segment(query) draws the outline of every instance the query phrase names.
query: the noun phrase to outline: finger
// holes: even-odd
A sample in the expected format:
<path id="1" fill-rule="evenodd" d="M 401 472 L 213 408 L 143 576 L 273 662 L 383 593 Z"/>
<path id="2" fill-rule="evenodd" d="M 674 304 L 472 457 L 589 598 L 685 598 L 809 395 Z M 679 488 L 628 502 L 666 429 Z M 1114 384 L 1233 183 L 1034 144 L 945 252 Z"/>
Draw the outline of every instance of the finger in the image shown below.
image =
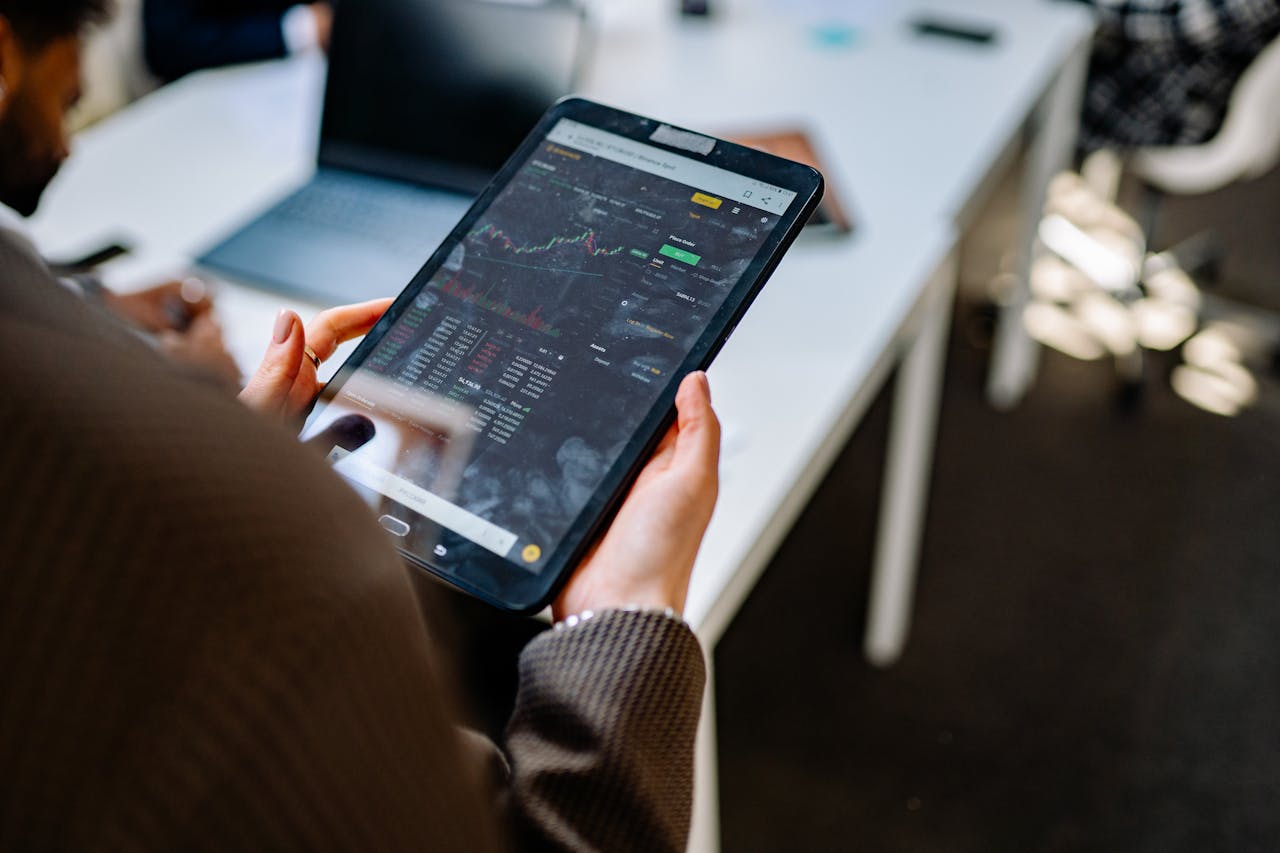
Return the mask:
<path id="1" fill-rule="evenodd" d="M 252 407 L 266 413 L 277 414 L 283 411 L 289 401 L 291 392 L 299 374 L 304 356 L 303 348 L 305 344 L 301 321 L 293 311 L 283 310 L 278 315 L 272 340 L 261 363 L 240 395 L 242 400 Z"/>
<path id="2" fill-rule="evenodd" d="M 212 314 L 202 314 L 193 317 L 185 331 L 186 335 L 194 339 L 209 341 L 222 341 L 222 328 Z"/>
<path id="3" fill-rule="evenodd" d="M 642 482 L 659 475 L 670 467 L 677 443 L 677 427 L 673 424 L 664 435 L 637 478 L 637 482 Z"/>
<path id="4" fill-rule="evenodd" d="M 689 382 L 693 375 L 692 374 L 683 381 L 677 395 L 677 406 L 678 414 L 677 423 L 673 424 L 664 435 L 652 455 L 650 467 L 665 467 L 670 464 L 671 459 L 674 455 L 678 440 L 678 435 L 681 429 L 687 428 L 692 429 L 688 422 L 693 415 L 692 405 L 687 399 L 682 403 L 681 393 L 685 393 L 684 389 L 685 383 Z M 709 397 L 709 387 L 704 389 Z"/>
<path id="5" fill-rule="evenodd" d="M 353 452 L 374 438 L 377 430 L 372 420 L 360 414 L 350 414 L 336 419 L 320 433 L 307 440 L 306 444 L 315 447 L 327 455 L 336 445 L 348 452 Z"/>
<path id="6" fill-rule="evenodd" d="M 386 298 L 357 304 L 337 307 L 321 312 L 306 327 L 306 342 L 321 360 L 327 359 L 341 343 L 366 334 L 384 313 L 393 300 Z"/>
<path id="7" fill-rule="evenodd" d="M 205 314 L 212 310 L 213 304 L 208 285 L 202 280 L 191 276 L 180 283 L 179 294 L 191 315 L 196 316 Z"/>
<path id="8" fill-rule="evenodd" d="M 308 358 L 301 366 L 298 376 L 289 392 L 289 396 L 285 403 L 283 414 L 288 418 L 295 418 L 304 416 L 320 389 L 320 384 L 315 374 L 315 370 Z"/>
<path id="9" fill-rule="evenodd" d="M 678 432 L 672 465 L 705 475 L 715 473 L 718 467 L 720 444 L 720 423 L 711 405 L 710 388 L 706 374 L 700 371 L 691 374 L 682 381 L 676 397 Z"/>
<path id="10" fill-rule="evenodd" d="M 672 424 L 664 435 L 660 441 L 653 454 L 654 458 L 659 458 L 670 455 L 674 451 L 677 441 L 678 430 L 675 424 Z"/>
<path id="11" fill-rule="evenodd" d="M 176 280 L 170 280 L 137 291 L 150 299 L 160 300 L 180 296 L 181 290 L 181 282 Z"/>
<path id="12" fill-rule="evenodd" d="M 193 313 L 201 313 L 212 305 L 209 286 L 202 278 L 191 276 L 186 278 L 167 281 L 148 290 L 158 298 L 166 298 L 173 297 L 181 299 L 190 306 Z"/>
<path id="13" fill-rule="evenodd" d="M 211 329 L 221 335 L 222 331 L 221 323 L 213 313 L 206 312 L 199 315 L 193 321 L 193 325 L 197 325 L 203 328 Z"/>
<path id="14" fill-rule="evenodd" d="M 147 292 L 149 301 L 165 326 L 180 331 L 185 331 L 195 318 L 206 315 L 212 310 L 212 303 L 207 294 L 207 289 L 199 279 L 188 279 L 183 281 L 170 281 L 153 288 Z M 198 283 L 198 288 L 192 282 Z"/>

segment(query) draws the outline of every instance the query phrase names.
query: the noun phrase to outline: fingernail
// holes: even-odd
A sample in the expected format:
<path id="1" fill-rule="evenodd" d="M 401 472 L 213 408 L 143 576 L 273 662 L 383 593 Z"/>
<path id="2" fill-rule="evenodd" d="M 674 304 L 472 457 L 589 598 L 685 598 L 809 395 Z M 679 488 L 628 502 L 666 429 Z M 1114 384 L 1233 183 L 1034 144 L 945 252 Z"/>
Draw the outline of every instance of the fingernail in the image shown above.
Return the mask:
<path id="1" fill-rule="evenodd" d="M 180 296 L 186 303 L 196 304 L 202 301 L 208 294 L 208 286 L 203 280 L 197 277 L 191 276 L 183 280 L 180 287 Z"/>
<path id="2" fill-rule="evenodd" d="M 708 375 L 703 371 L 699 371 L 698 374 L 699 380 L 703 387 L 707 395 L 708 399 L 710 399 L 711 393 L 710 385 Z"/>
<path id="3" fill-rule="evenodd" d="M 288 338 L 292 329 L 293 321 L 293 314 L 287 310 L 282 309 L 278 314 L 275 324 L 273 336 L 275 344 L 283 344 Z"/>

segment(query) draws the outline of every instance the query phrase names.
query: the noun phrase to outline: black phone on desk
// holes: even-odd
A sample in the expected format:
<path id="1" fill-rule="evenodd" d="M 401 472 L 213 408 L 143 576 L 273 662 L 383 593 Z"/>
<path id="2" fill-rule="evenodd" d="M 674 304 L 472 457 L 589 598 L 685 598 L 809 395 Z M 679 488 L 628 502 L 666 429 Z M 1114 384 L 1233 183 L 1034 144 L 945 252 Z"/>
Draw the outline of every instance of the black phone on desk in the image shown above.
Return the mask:
<path id="1" fill-rule="evenodd" d="M 132 247 L 123 241 L 114 241 L 89 251 L 82 255 L 71 259 L 52 259 L 48 261 L 49 266 L 57 275 L 71 275 L 89 272 L 117 258 L 128 254 L 132 251 Z"/>
<path id="2" fill-rule="evenodd" d="M 340 418 L 360 415 L 373 424 L 372 439 L 354 450 L 337 444 L 326 449 L 335 468 L 365 497 L 404 555 L 420 568 L 500 608 L 534 612 L 550 601 L 606 524 L 673 419 L 676 388 L 688 373 L 708 366 L 818 204 L 823 192 L 823 177 L 810 166 L 581 99 L 568 99 L 552 107 L 320 395 L 302 432 L 305 439 L 321 434 Z"/>
<path id="3" fill-rule="evenodd" d="M 990 46 L 996 42 L 998 34 L 997 29 L 992 25 L 979 21 L 937 16 L 921 16 L 911 20 L 911 27 L 916 36 L 946 40 L 978 46 Z"/>

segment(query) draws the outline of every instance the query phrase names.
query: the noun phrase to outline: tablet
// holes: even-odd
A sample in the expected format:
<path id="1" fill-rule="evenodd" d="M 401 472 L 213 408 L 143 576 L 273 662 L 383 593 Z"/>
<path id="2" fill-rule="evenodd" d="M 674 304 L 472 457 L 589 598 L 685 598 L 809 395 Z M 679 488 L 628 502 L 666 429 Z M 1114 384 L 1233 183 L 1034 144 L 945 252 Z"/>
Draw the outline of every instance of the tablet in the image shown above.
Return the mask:
<path id="1" fill-rule="evenodd" d="M 578 98 L 554 105 L 318 397 L 302 434 L 319 440 L 333 465 L 367 500 L 404 555 L 416 565 L 475 596 L 507 610 L 526 612 L 545 607 L 603 528 L 674 417 L 674 393 L 685 374 L 707 367 L 821 199 L 823 179 L 813 168 Z"/>

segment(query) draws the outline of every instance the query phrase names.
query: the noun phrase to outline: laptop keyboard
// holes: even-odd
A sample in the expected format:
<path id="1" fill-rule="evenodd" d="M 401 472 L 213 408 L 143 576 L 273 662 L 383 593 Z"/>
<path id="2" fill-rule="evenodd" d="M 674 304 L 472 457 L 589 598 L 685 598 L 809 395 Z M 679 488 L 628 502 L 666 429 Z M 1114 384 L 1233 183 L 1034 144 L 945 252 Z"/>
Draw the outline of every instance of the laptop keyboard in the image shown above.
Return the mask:
<path id="1" fill-rule="evenodd" d="M 314 231 L 335 230 L 365 239 L 396 253 L 414 254 L 424 258 L 442 237 L 441 217 L 449 217 L 455 223 L 467 204 L 456 195 L 366 176 L 320 171 L 306 186 L 274 208 L 273 216 L 286 220 L 291 226 Z"/>

